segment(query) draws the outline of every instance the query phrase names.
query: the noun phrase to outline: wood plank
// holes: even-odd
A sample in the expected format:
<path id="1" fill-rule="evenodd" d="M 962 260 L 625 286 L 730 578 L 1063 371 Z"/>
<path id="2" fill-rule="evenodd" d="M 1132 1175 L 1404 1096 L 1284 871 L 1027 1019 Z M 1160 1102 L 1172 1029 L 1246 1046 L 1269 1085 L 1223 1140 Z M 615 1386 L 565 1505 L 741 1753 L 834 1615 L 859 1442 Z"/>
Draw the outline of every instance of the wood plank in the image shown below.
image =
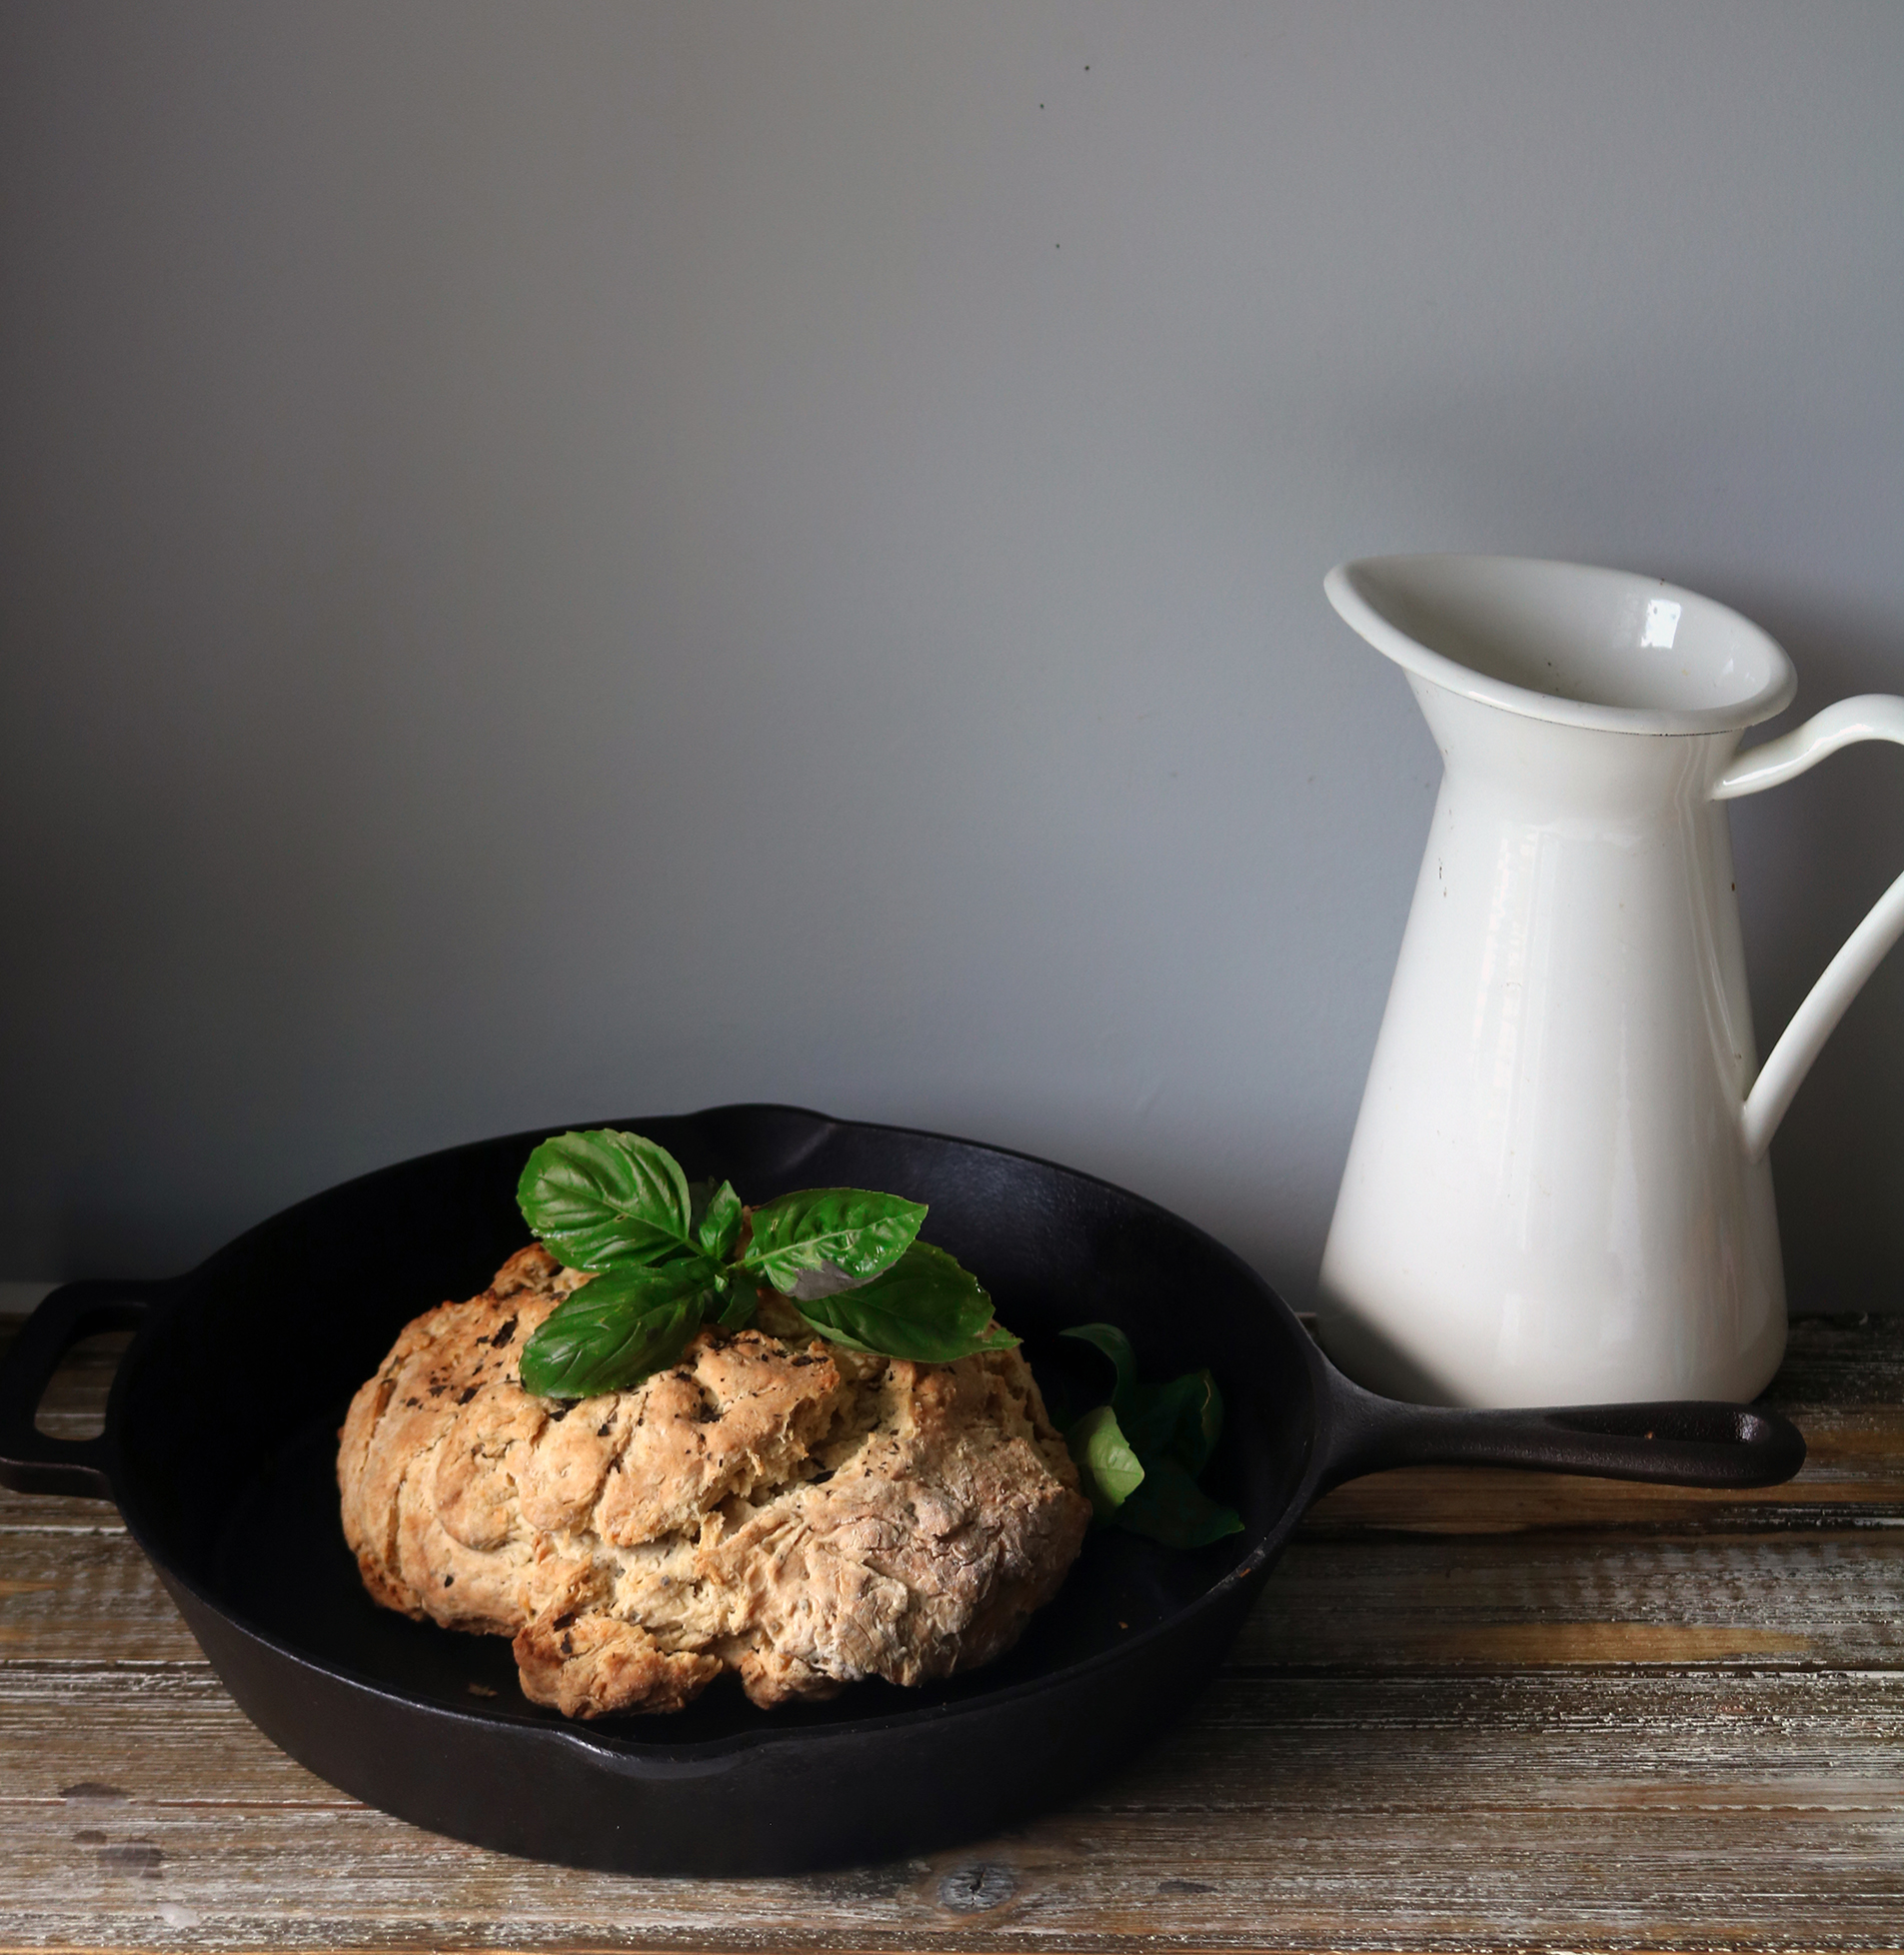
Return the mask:
<path id="1" fill-rule="evenodd" d="M 1823 1533 L 1692 1537 L 1395 1535 L 1295 1541 L 1286 1553 L 1232 1651 L 1231 1663 L 1257 1669 L 1434 1669 L 1531 1665 L 1700 1663 L 1719 1666 L 1904 1667 L 1904 1531 L 1874 1535 Z M 122 1530 L 0 1534 L 0 1660 L 175 1663 L 201 1661 L 196 1644 L 142 1553 Z"/>
<path id="2" fill-rule="evenodd" d="M 1787 1412 L 1808 1406 L 1857 1407 L 1895 1404 L 1904 1399 L 1904 1313 L 1859 1312 L 1797 1314 L 1791 1319 L 1786 1356 L 1763 1401 Z"/>
<path id="3" fill-rule="evenodd" d="M 1697 1663 L 1713 1667 L 1904 1667 L 1904 1536 L 1886 1533 L 1700 1537 L 1498 1536 L 1296 1541 L 1276 1570 L 1231 1652 L 1231 1666 L 1287 1670 L 1372 1669 Z"/>
<path id="4" fill-rule="evenodd" d="M 1891 1940 L 1904 1911 L 1904 1678 L 1889 1675 L 1225 1678 L 1186 1723 L 1088 1800 L 976 1847 L 803 1880 L 704 1882 L 595 1875 L 536 1866 L 437 1839 L 336 1798 L 256 1736 L 208 1677 L 161 1670 L 128 1693 L 126 1675 L 69 1669 L 0 1685 L 0 1816 L 9 1842 L 0 1941 L 21 1946 L 422 1946 L 507 1940 L 515 1946 L 1122 1948 L 1159 1939 L 1205 1948 L 1462 1948 L 1534 1941 L 1584 1948 L 1870 1946 Z M 67 1779 L 105 1755 L 119 1761 L 109 1780 Z"/>
<path id="5" fill-rule="evenodd" d="M 0 1537 L 0 1660 L 163 1663 L 203 1663 L 202 1653 L 143 1552 L 121 1526 L 115 1529 L 25 1531 Z"/>

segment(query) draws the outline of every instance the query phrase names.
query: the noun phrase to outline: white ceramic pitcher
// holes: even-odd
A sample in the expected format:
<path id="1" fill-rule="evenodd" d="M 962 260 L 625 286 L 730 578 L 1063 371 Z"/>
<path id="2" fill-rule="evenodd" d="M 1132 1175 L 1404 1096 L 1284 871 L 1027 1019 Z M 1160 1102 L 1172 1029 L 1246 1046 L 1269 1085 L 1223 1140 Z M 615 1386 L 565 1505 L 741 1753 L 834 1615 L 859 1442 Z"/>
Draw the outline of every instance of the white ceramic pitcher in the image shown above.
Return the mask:
<path id="1" fill-rule="evenodd" d="M 1787 781 L 1844 744 L 1877 737 L 1904 743 L 1904 700 L 1876 695 L 1841 702 L 1782 737 L 1738 755 L 1741 732 L 1783 710 L 1796 689 L 1788 658 L 1766 634 L 1719 604 L 1647 577 L 1563 564 L 1480 556 L 1366 560 L 1332 570 L 1324 589 L 1344 621 L 1402 668 L 1444 757 L 1444 779 L 1319 1274 L 1318 1329 L 1329 1352 L 1358 1380 L 1395 1396 L 1466 1405 L 1569 1404 L 1657 1398 L 1751 1399 L 1776 1371 L 1786 1341 L 1783 1275 L 1766 1146 L 1805 1072 L 1851 998 L 1904 928 L 1904 876 L 1891 887 L 1830 965 L 1760 1067 L 1748 1004 L 1725 801 Z"/>

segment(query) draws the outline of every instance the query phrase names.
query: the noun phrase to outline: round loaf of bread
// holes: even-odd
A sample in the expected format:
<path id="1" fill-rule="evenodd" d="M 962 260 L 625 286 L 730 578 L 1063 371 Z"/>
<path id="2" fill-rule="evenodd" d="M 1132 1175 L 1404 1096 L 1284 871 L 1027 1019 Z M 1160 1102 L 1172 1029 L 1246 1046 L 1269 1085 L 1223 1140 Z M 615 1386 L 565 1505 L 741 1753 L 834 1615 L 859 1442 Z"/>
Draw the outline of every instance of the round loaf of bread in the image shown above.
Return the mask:
<path id="1" fill-rule="evenodd" d="M 817 1338 L 769 1297 L 759 1327 L 736 1333 L 704 1325 L 675 1366 L 630 1389 L 579 1401 L 547 1400 L 524 1391 L 516 1368 L 523 1344 L 558 1302 L 588 1280 L 535 1245 L 512 1257 L 481 1296 L 443 1304 L 412 1321 L 350 1405 L 338 1459 L 344 1530 L 370 1594 L 385 1606 L 456 1629 L 511 1635 L 525 1694 L 573 1716 L 679 1709 L 728 1668 L 758 1705 L 826 1696 L 871 1675 L 908 1685 L 976 1667 L 1004 1651 L 1060 1583 L 1080 1547 L 1091 1511 L 1025 1362 L 1014 1348 L 936 1365 L 865 1355 Z"/>

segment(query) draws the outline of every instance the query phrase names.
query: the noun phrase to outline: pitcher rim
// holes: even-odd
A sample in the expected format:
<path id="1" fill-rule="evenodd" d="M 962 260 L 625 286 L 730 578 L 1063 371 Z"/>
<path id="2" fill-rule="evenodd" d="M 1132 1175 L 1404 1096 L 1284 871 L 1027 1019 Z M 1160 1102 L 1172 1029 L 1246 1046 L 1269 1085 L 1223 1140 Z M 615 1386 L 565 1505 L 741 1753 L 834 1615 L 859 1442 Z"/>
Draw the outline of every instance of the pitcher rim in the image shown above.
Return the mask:
<path id="1" fill-rule="evenodd" d="M 1782 713 L 1796 693 L 1796 674 L 1786 653 L 1762 628 L 1715 600 L 1653 576 L 1567 561 L 1470 553 L 1414 553 L 1347 560 L 1330 570 L 1324 580 L 1324 592 L 1336 613 L 1365 641 L 1409 673 L 1441 689 L 1526 718 L 1591 730 L 1653 736 L 1692 736 L 1739 732 Z M 1620 580 L 1653 596 L 1730 621 L 1768 654 L 1768 680 L 1757 692 L 1740 700 L 1714 707 L 1613 706 L 1540 692 L 1474 669 L 1421 643 L 1384 616 L 1357 586 L 1360 575 L 1370 572 L 1394 572 L 1421 565 L 1505 566 L 1570 572 Z"/>

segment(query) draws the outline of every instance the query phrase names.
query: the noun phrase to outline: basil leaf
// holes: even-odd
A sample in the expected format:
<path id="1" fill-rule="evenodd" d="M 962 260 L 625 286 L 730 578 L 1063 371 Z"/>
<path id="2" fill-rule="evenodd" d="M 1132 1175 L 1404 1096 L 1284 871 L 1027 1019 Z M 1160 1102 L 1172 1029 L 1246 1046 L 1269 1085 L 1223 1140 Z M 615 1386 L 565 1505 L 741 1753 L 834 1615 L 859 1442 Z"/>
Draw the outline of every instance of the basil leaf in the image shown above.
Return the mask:
<path id="1" fill-rule="evenodd" d="M 679 1295 L 696 1294 L 706 1297 L 718 1289 L 724 1271 L 715 1262 L 698 1256 L 658 1267 L 626 1265 L 591 1277 L 589 1281 L 561 1301 L 546 1322 L 573 1312 L 627 1303 L 641 1310 Z"/>
<path id="2" fill-rule="evenodd" d="M 864 1279 L 857 1278 L 832 1260 L 823 1260 L 817 1267 L 800 1270 L 788 1294 L 795 1302 L 823 1298 L 860 1285 Z"/>
<path id="3" fill-rule="evenodd" d="M 1145 1469 L 1123 1435 L 1113 1409 L 1107 1404 L 1094 1408 L 1075 1423 L 1066 1436 L 1066 1444 L 1078 1468 L 1083 1490 L 1090 1500 L 1096 1520 L 1109 1521 L 1140 1488 L 1146 1477 Z"/>
<path id="4" fill-rule="evenodd" d="M 1113 1400 L 1130 1442 L 1144 1460 L 1171 1459 L 1180 1465 L 1194 1478 L 1207 1463 L 1221 1429 L 1223 1410 L 1220 1395 L 1211 1374 L 1205 1369 L 1187 1373 L 1163 1384 L 1136 1383 L 1120 1390 Z"/>
<path id="5" fill-rule="evenodd" d="M 995 1321 L 986 1329 L 971 1340 L 971 1351 L 976 1352 L 1016 1348 L 1022 1340 Z"/>
<path id="6" fill-rule="evenodd" d="M 767 1277 L 782 1293 L 793 1293 L 801 1273 L 833 1264 L 852 1282 L 866 1282 L 891 1267 L 915 1240 L 928 1207 L 890 1194 L 850 1188 L 822 1188 L 789 1193 L 754 1208 L 751 1240 L 741 1258 L 742 1265 Z"/>
<path id="7" fill-rule="evenodd" d="M 1116 1375 L 1112 1403 L 1117 1405 L 1138 1379 L 1138 1369 L 1133 1350 L 1125 1333 L 1115 1325 L 1100 1321 L 1071 1326 L 1058 1334 L 1091 1344 L 1111 1361 Z"/>
<path id="8" fill-rule="evenodd" d="M 731 1183 L 724 1180 L 697 1209 L 693 1219 L 694 1238 L 706 1254 L 718 1261 L 725 1260 L 732 1250 L 741 1230 L 744 1214 L 743 1204 Z"/>
<path id="9" fill-rule="evenodd" d="M 1195 1482 L 1210 1458 L 1221 1429 L 1224 1405 L 1210 1372 L 1196 1370 L 1160 1384 L 1142 1380 L 1129 1339 L 1114 1325 L 1093 1322 L 1059 1333 L 1092 1344 L 1112 1363 L 1116 1382 L 1109 1404 L 1086 1414 L 1069 1427 L 1066 1440 L 1081 1469 L 1099 1519 L 1113 1515 L 1116 1525 L 1176 1548 L 1198 1547 L 1242 1529 L 1237 1512 L 1212 1500 Z M 1087 1460 L 1093 1443 L 1100 1449 L 1112 1443 L 1104 1434 L 1106 1417 L 1139 1467 L 1140 1480 L 1109 1508 L 1092 1482 Z"/>
<path id="10" fill-rule="evenodd" d="M 1176 1549 L 1203 1546 L 1243 1529 L 1242 1517 L 1233 1510 L 1214 1501 L 1198 1487 L 1192 1474 L 1171 1459 L 1150 1460 L 1141 1483 L 1115 1509 L 1115 1525 Z"/>
<path id="11" fill-rule="evenodd" d="M 731 1269 L 726 1272 L 727 1288 L 724 1306 L 719 1313 L 718 1321 L 725 1328 L 733 1330 L 745 1329 L 753 1323 L 759 1300 L 759 1290 L 753 1279 L 744 1272 Z"/>
<path id="12" fill-rule="evenodd" d="M 702 1320 L 703 1300 L 710 1288 L 704 1273 L 634 1268 L 599 1276 L 564 1301 L 538 1328 L 523 1350 L 520 1373 L 524 1388 L 540 1396 L 579 1398 L 624 1389 L 675 1363 Z"/>
<path id="13" fill-rule="evenodd" d="M 518 1203 L 533 1230 L 569 1267 L 598 1271 L 621 1265 L 658 1265 L 700 1253 L 692 1231 L 692 1201 L 685 1175 L 671 1153 L 641 1136 L 610 1130 L 566 1133 L 543 1142 L 532 1153 L 519 1182 Z"/>
<path id="14" fill-rule="evenodd" d="M 821 1336 L 862 1351 L 925 1362 L 949 1362 L 981 1350 L 1005 1348 L 1018 1342 L 1009 1332 L 991 1325 L 992 1307 L 988 1293 L 949 1253 L 928 1243 L 914 1241 L 894 1265 L 872 1281 L 824 1297 L 803 1299 L 797 1305 L 805 1321 Z"/>

